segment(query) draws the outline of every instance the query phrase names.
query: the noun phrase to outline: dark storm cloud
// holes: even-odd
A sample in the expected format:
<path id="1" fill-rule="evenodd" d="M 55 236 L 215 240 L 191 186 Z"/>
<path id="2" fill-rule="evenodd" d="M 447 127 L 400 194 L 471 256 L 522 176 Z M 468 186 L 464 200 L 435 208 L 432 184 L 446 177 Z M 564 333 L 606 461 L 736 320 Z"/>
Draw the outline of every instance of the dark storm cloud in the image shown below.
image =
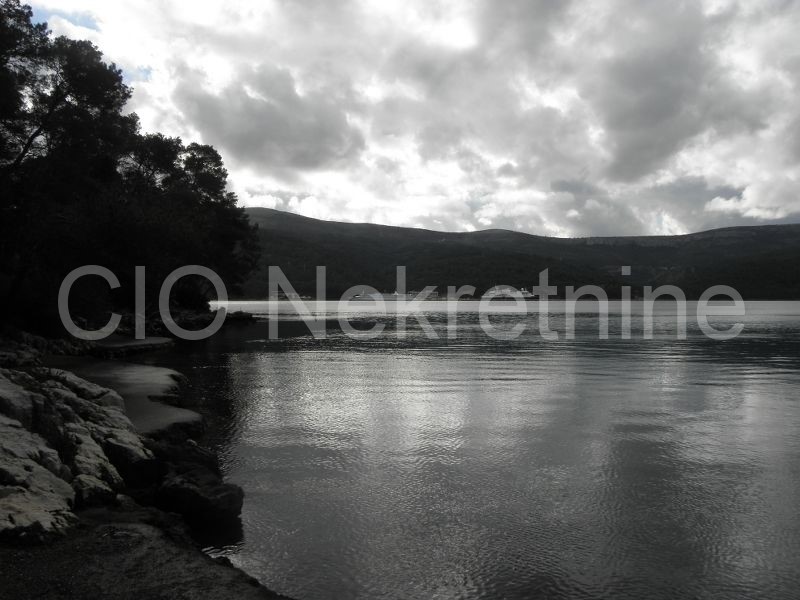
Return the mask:
<path id="1" fill-rule="evenodd" d="M 569 216 L 571 227 L 571 235 L 583 237 L 600 236 L 617 236 L 622 231 L 626 235 L 639 235 L 647 233 L 647 228 L 628 205 L 615 202 L 607 198 L 591 199 L 581 203 L 575 216 Z"/>
<path id="2" fill-rule="evenodd" d="M 569 222 L 572 235 L 587 236 L 618 235 L 618 231 L 625 231 L 627 235 L 635 235 L 645 233 L 648 229 L 634 211 L 630 203 L 619 202 L 609 196 L 607 191 L 589 182 L 582 180 L 556 180 L 551 183 L 552 191 L 557 192 L 561 202 L 559 210 L 564 212 Z"/>
<path id="3" fill-rule="evenodd" d="M 711 185 L 705 178 L 693 176 L 678 178 L 667 183 L 638 188 L 628 197 L 623 200 L 626 204 L 643 208 L 652 207 L 662 207 L 673 218 L 681 222 L 693 224 L 692 230 L 710 229 L 709 222 L 715 220 L 726 225 L 737 224 L 734 219 L 721 219 L 705 211 L 705 206 L 716 198 L 733 199 L 740 199 L 744 189 L 725 185 Z"/>
<path id="4" fill-rule="evenodd" d="M 506 0 L 499 2 L 488 0 L 480 3 L 477 21 L 482 41 L 490 51 L 486 53 L 490 60 L 515 62 L 519 60 L 527 61 L 538 55 L 541 59 L 542 49 L 552 42 L 554 31 L 568 15 L 570 8 L 575 4 L 570 0 Z"/>
<path id="5" fill-rule="evenodd" d="M 556 192 L 564 192 L 572 194 L 576 198 L 588 199 L 588 198 L 607 195 L 597 186 L 589 182 L 580 180 L 556 180 L 551 182 L 551 189 Z"/>
<path id="6" fill-rule="evenodd" d="M 365 143 L 360 131 L 349 123 L 344 109 L 324 95 L 312 92 L 300 96 L 291 72 L 269 65 L 262 65 L 257 68 L 241 74 L 235 81 L 217 93 L 209 91 L 196 76 L 183 79 L 174 92 L 175 103 L 210 142 L 222 148 L 226 154 L 238 163 L 265 169 L 290 170 L 301 170 L 342 167 L 358 156 Z"/>
<path id="7" fill-rule="evenodd" d="M 442 158 L 450 156 L 453 149 L 457 147 L 463 136 L 463 127 L 456 122 L 448 122 L 443 120 L 439 122 L 433 122 L 428 124 L 422 128 L 416 137 L 420 157 L 424 160 L 435 158 Z"/>
<path id="8" fill-rule="evenodd" d="M 741 197 L 744 189 L 725 185 L 712 186 L 704 177 L 682 177 L 669 182 L 642 189 L 637 192 L 641 197 L 643 202 L 659 202 L 672 207 L 677 207 L 683 211 L 697 212 L 702 211 L 706 203 L 717 197 L 728 199 Z"/>
<path id="9" fill-rule="evenodd" d="M 788 124 L 783 133 L 783 136 L 785 140 L 786 159 L 788 163 L 793 165 L 800 164 L 800 115 L 798 115 Z"/>
<path id="10" fill-rule="evenodd" d="M 698 134 L 712 129 L 722 134 L 765 127 L 765 119 L 770 113 L 769 95 L 739 88 L 720 63 L 720 57 L 709 48 L 724 31 L 725 21 L 704 18 L 701 3 L 695 2 L 636 1 L 619 7 L 621 18 L 611 25 L 612 31 L 603 31 L 602 36 L 613 35 L 613 46 L 609 57 L 600 60 L 586 80 L 583 89 L 602 119 L 609 137 L 613 157 L 607 173 L 615 179 L 634 180 L 664 166 L 667 160 Z"/>

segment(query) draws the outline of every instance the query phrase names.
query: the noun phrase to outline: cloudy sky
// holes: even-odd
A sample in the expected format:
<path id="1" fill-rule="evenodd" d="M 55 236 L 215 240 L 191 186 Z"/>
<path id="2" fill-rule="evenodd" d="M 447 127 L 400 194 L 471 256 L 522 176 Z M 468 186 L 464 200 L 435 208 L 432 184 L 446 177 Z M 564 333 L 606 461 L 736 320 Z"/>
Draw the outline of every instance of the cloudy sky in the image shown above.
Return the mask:
<path id="1" fill-rule="evenodd" d="M 39 0 L 32 2 L 37 19 L 47 20 L 54 33 L 92 40 L 124 73 L 135 91 L 129 107 L 140 115 L 144 129 L 215 145 L 230 170 L 231 188 L 245 205 L 273 207 L 319 218 L 460 230 L 500 227 L 557 236 L 688 232 L 735 224 L 800 221 L 800 2 L 791 1 L 524 0 L 200 1 Z"/>

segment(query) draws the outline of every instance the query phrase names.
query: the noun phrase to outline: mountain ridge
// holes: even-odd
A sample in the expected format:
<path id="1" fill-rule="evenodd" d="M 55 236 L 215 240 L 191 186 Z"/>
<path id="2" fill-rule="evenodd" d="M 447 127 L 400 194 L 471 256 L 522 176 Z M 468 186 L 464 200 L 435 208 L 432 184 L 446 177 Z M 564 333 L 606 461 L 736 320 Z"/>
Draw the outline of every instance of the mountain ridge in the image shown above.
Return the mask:
<path id="1" fill-rule="evenodd" d="M 498 284 L 528 286 L 536 283 L 539 271 L 548 268 L 552 285 L 600 285 L 614 298 L 621 285 L 679 285 L 689 297 L 698 297 L 707 286 L 723 284 L 739 289 L 744 297 L 754 299 L 800 298 L 800 285 L 793 274 L 800 259 L 800 224 L 727 227 L 673 236 L 631 236 L 558 238 L 492 228 L 473 232 L 450 232 L 365 223 L 325 221 L 268 208 L 247 208 L 251 221 L 258 224 L 263 253 L 260 268 L 245 286 L 246 297 L 262 297 L 267 293 L 266 266 L 279 265 L 300 293 L 314 293 L 314 266 L 327 265 L 330 291 L 334 295 L 353 285 L 370 285 L 384 291 L 394 290 L 394 266 L 406 265 L 409 287 L 474 285 L 480 291 Z M 622 277 L 619 268 L 628 264 L 634 269 L 631 277 Z"/>
<path id="2" fill-rule="evenodd" d="M 452 235 L 466 235 L 492 233 L 510 233 L 545 240 L 561 240 L 574 242 L 596 240 L 614 240 L 677 239 L 681 239 L 758 230 L 791 231 L 800 235 L 800 223 L 730 226 L 703 230 L 682 234 L 627 235 L 611 236 L 586 236 L 566 237 L 550 236 L 500 228 L 490 228 L 471 231 L 458 231 L 454 232 L 418 227 L 411 227 L 362 222 L 341 221 L 320 219 L 277 209 L 265 207 L 249 207 L 245 209 L 252 221 L 257 223 L 266 215 L 279 218 L 283 217 L 311 222 L 349 226 L 359 226 L 402 230 L 406 230 Z"/>

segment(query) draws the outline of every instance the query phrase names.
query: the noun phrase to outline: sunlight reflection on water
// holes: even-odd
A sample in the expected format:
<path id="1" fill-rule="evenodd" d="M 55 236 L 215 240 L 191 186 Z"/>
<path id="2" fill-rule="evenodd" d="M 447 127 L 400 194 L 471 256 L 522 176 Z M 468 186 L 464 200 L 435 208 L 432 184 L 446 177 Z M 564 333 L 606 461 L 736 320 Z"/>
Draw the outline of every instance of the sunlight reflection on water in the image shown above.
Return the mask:
<path id="1" fill-rule="evenodd" d="M 191 359 L 196 367 L 215 366 L 216 393 L 233 405 L 222 449 L 227 475 L 246 489 L 243 544 L 227 549 L 233 561 L 277 591 L 298 598 L 617 598 L 736 597 L 793 598 L 800 587 L 800 400 L 800 317 L 763 309 L 747 314 L 745 334 L 726 343 L 707 340 L 691 327 L 688 340 L 674 340 L 672 321 L 657 321 L 655 340 L 596 340 L 597 317 L 581 320 L 576 340 L 545 343 L 533 330 L 510 343 L 488 339 L 468 314 L 456 340 L 447 340 L 445 315 L 429 315 L 440 339 L 430 340 L 412 325 L 405 340 L 386 336 L 365 343 L 334 332 L 324 341 L 306 336 L 271 342 L 250 327 L 247 343 L 235 334 Z"/>

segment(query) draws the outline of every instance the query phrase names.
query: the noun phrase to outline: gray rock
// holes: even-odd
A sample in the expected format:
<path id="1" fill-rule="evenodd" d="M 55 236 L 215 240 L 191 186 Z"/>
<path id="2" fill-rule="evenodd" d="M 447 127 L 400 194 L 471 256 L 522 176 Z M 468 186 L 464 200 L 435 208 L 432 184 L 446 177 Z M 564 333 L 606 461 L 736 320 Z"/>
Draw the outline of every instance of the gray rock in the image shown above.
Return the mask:
<path id="1" fill-rule="evenodd" d="M 163 509 L 181 514 L 191 523 L 208 523 L 230 521 L 238 518 L 242 509 L 244 494 L 240 487 L 223 481 L 216 473 L 202 466 L 196 466 L 180 471 L 173 471 L 167 474 L 157 492 L 157 503 Z"/>
<path id="2" fill-rule="evenodd" d="M 100 398 L 111 392 L 111 390 L 85 380 L 68 371 L 58 369 L 50 368 L 48 369 L 41 369 L 40 372 L 44 371 L 47 377 L 51 380 L 58 381 L 80 398 L 92 400 Z M 123 402 L 122 408 L 125 407 Z"/>
<path id="3" fill-rule="evenodd" d="M 66 437 L 73 455 L 71 462 L 76 475 L 89 475 L 105 482 L 114 489 L 121 489 L 123 485 L 123 480 L 116 468 L 112 465 L 100 446 L 94 439 L 85 425 L 74 423 L 65 424 Z"/>
<path id="4" fill-rule="evenodd" d="M 54 369 L 41 369 L 34 372 L 40 380 L 43 391 L 50 403 L 39 412 L 39 423 L 43 426 L 47 424 L 48 439 L 73 457 L 73 471 L 77 474 L 89 475 L 103 481 L 116 491 L 123 487 L 123 480 L 133 485 L 142 485 L 153 482 L 155 475 L 154 458 L 119 405 L 124 403 L 115 392 L 87 382 L 70 373 Z M 56 378 L 48 379 L 54 373 Z M 110 403 L 115 397 L 120 399 Z"/>
<path id="5" fill-rule="evenodd" d="M 240 487 L 223 482 L 215 455 L 186 439 L 195 423 L 178 423 L 159 440 L 141 438 L 124 411 L 124 402 L 116 392 L 84 380 L 71 372 L 34 366 L 26 372 L 0 368 L 0 537 L 38 541 L 63 533 L 77 521 L 72 508 L 86 509 L 114 504 L 119 493 L 126 491 L 147 502 L 153 502 L 202 527 L 238 519 L 244 496 Z"/>
<path id="6" fill-rule="evenodd" d="M 24 428 L 20 421 L 0 417 L 0 539 L 39 541 L 64 533 L 77 519 L 71 511 L 74 500 L 74 492 L 69 484 L 54 473 L 60 471 L 62 466 L 57 453 L 47 446 L 44 439 Z"/>
<path id="7" fill-rule="evenodd" d="M 62 473 L 63 465 L 57 452 L 46 444 L 45 440 L 38 435 L 27 430 L 19 421 L 0 415 L 0 458 L 10 461 L 14 459 L 21 461 L 29 460 L 35 462 L 57 476 Z"/>
<path id="8" fill-rule="evenodd" d="M 75 503 L 77 508 L 84 508 L 111 504 L 115 502 L 117 494 L 104 482 L 92 476 L 81 474 L 74 478 L 72 482 L 72 486 L 75 493 Z"/>
<path id="9" fill-rule="evenodd" d="M 0 413 L 17 420 L 27 427 L 32 426 L 34 401 L 37 396 L 28 391 L 10 379 L 11 374 L 8 370 L 0 369 Z"/>
<path id="10" fill-rule="evenodd" d="M 0 491 L 0 540 L 11 540 L 19 542 L 39 543 L 64 534 L 77 522 L 77 518 L 72 512 L 69 504 L 58 494 L 27 489 L 19 486 L 1 486 Z"/>
<path id="11" fill-rule="evenodd" d="M 0 339 L 0 366 L 9 368 L 30 367 L 40 364 L 41 356 L 40 352 L 29 345 L 8 339 Z"/>
<path id="12" fill-rule="evenodd" d="M 85 381 L 71 373 L 55 369 L 33 368 L 27 373 L 9 369 L 0 369 L 0 537 L 40 541 L 63 532 L 76 522 L 72 506 L 85 507 L 112 503 L 118 491 L 125 488 L 124 477 L 154 485 L 157 477 L 157 467 L 152 454 L 143 444 L 123 410 L 124 403 L 117 393 Z"/>
<path id="13" fill-rule="evenodd" d="M 200 446 L 193 439 L 188 439 L 179 441 L 163 439 L 151 439 L 144 440 L 147 447 L 163 464 L 170 464 L 174 469 L 191 468 L 198 465 L 206 468 L 221 478 L 221 473 L 218 458 L 213 452 Z"/>
<path id="14" fill-rule="evenodd" d="M 125 403 L 123 398 L 116 392 L 112 390 L 108 390 L 105 394 L 95 399 L 96 403 L 102 406 L 110 407 L 118 409 L 124 412 L 125 408 Z"/>
<path id="15" fill-rule="evenodd" d="M 118 429 L 109 432 L 101 444 L 106 455 L 122 476 L 127 485 L 137 487 L 152 485 L 156 483 L 158 476 L 158 466 L 157 461 L 149 450 L 143 446 L 141 438 L 135 433 Z"/>
<path id="16" fill-rule="evenodd" d="M 185 600 L 265 600 L 283 598 L 260 586 L 257 582 L 239 570 L 220 564 L 197 549 L 189 539 L 179 536 L 148 516 L 140 516 L 126 511 L 114 510 L 97 516 L 96 521 L 89 521 L 72 535 L 54 544 L 33 549 L 21 548 L 0 549 L 0 594 L 5 598 L 68 598 L 102 600 L 180 599 Z"/>

